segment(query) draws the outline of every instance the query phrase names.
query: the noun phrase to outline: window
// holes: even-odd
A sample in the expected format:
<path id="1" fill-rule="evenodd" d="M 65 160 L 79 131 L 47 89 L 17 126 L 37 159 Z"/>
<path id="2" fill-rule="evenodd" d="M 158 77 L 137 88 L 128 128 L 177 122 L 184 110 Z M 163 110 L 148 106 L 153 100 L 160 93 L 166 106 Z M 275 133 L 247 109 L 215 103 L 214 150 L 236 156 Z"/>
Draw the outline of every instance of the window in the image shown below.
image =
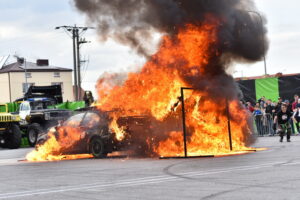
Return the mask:
<path id="1" fill-rule="evenodd" d="M 26 74 L 26 78 L 32 78 L 32 74 L 27 72 Z"/>
<path id="2" fill-rule="evenodd" d="M 54 74 L 54 77 L 60 77 L 60 72 L 54 72 L 53 76 Z"/>
<path id="3" fill-rule="evenodd" d="M 23 94 L 27 92 L 27 91 L 30 86 L 34 86 L 36 84 L 34 83 L 27 83 L 27 86 L 26 83 L 22 83 L 22 88 Z"/>
<path id="4" fill-rule="evenodd" d="M 63 82 L 52 82 L 51 85 L 60 85 L 61 86 L 62 94 L 64 93 L 63 84 Z"/>

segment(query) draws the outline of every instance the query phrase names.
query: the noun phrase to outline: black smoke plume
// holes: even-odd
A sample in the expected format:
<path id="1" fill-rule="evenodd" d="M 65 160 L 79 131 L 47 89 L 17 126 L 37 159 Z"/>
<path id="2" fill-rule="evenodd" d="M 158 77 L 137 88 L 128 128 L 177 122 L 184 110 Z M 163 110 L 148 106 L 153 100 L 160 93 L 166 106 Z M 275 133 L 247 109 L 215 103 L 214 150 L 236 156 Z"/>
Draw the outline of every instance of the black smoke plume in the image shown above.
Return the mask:
<path id="1" fill-rule="evenodd" d="M 97 25 L 99 34 L 103 40 L 111 37 L 124 44 L 128 45 L 137 50 L 138 53 L 149 56 L 148 45 L 152 38 L 154 32 L 159 32 L 165 34 L 176 34 L 179 28 L 187 24 L 201 24 L 207 13 L 211 13 L 218 17 L 222 18 L 223 23 L 219 33 L 220 35 L 220 49 L 224 53 L 232 54 L 230 58 L 234 58 L 249 61 L 254 61 L 261 60 L 268 48 L 268 42 L 266 38 L 267 31 L 265 25 L 266 20 L 263 16 L 261 18 L 252 0 L 74 0 L 76 6 L 79 10 L 87 15 L 89 20 Z"/>

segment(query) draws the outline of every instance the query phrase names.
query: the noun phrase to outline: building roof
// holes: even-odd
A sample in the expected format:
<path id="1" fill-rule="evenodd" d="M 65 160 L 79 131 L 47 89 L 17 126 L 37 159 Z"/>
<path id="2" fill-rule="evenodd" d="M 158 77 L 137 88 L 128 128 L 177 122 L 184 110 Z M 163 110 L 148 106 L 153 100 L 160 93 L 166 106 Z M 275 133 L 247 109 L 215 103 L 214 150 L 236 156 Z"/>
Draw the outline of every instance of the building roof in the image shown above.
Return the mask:
<path id="1" fill-rule="evenodd" d="M 257 76 L 249 77 L 239 77 L 235 78 L 236 81 L 247 80 L 253 80 L 267 78 L 277 78 L 282 77 L 295 76 L 299 76 L 300 74 L 300 73 L 288 74 L 276 73 L 278 74 L 268 75 Z"/>
<path id="2" fill-rule="evenodd" d="M 72 70 L 73 69 L 59 67 L 53 66 L 40 66 L 35 63 L 26 61 L 26 68 L 27 72 L 71 72 Z M 0 75 L 1 73 L 16 72 L 24 72 L 25 70 L 25 65 L 24 63 L 22 64 L 18 62 L 16 62 L 3 66 L 0 70 Z"/>

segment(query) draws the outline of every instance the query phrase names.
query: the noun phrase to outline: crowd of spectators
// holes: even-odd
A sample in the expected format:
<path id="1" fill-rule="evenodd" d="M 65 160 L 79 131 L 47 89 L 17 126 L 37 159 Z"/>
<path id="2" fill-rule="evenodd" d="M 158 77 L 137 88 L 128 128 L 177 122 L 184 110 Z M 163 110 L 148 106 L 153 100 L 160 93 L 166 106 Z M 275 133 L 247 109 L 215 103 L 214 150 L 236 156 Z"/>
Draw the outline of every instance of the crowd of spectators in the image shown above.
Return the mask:
<path id="1" fill-rule="evenodd" d="M 277 125 L 274 121 L 275 116 L 281 111 L 281 109 L 282 105 L 286 105 L 288 112 L 291 112 L 293 115 L 289 122 L 291 125 L 293 135 L 294 134 L 300 134 L 300 102 L 299 95 L 294 95 L 294 100 L 292 103 L 288 100 L 284 100 L 280 97 L 279 96 L 278 101 L 273 101 L 270 99 L 266 99 L 264 96 L 259 99 L 254 105 L 250 102 L 245 103 L 246 108 L 253 114 L 255 121 L 256 128 L 259 135 L 269 135 L 271 136 L 276 134 Z M 294 126 L 295 123 L 295 128 Z"/>

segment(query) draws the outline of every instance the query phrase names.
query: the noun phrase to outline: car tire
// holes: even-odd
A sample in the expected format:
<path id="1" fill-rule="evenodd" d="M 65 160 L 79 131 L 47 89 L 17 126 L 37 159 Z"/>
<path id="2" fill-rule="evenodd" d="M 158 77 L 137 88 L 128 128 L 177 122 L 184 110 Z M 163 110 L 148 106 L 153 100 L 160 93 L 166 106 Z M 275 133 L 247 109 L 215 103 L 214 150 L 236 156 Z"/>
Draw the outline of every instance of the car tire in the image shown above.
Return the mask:
<path id="1" fill-rule="evenodd" d="M 34 147 L 37 141 L 38 135 L 44 132 L 43 131 L 43 130 L 39 123 L 34 123 L 30 125 L 29 124 L 27 131 L 27 136 L 28 142 L 31 147 Z"/>
<path id="2" fill-rule="evenodd" d="M 90 153 L 96 158 L 104 158 L 108 155 L 107 154 L 105 151 L 105 146 L 103 142 L 100 137 L 95 137 L 91 139 L 90 144 Z"/>
<path id="3" fill-rule="evenodd" d="M 20 147 L 22 142 L 22 133 L 18 125 L 14 124 L 12 124 L 8 130 L 7 130 L 5 139 L 6 138 L 5 142 L 4 147 L 11 149 L 16 149 Z"/>

